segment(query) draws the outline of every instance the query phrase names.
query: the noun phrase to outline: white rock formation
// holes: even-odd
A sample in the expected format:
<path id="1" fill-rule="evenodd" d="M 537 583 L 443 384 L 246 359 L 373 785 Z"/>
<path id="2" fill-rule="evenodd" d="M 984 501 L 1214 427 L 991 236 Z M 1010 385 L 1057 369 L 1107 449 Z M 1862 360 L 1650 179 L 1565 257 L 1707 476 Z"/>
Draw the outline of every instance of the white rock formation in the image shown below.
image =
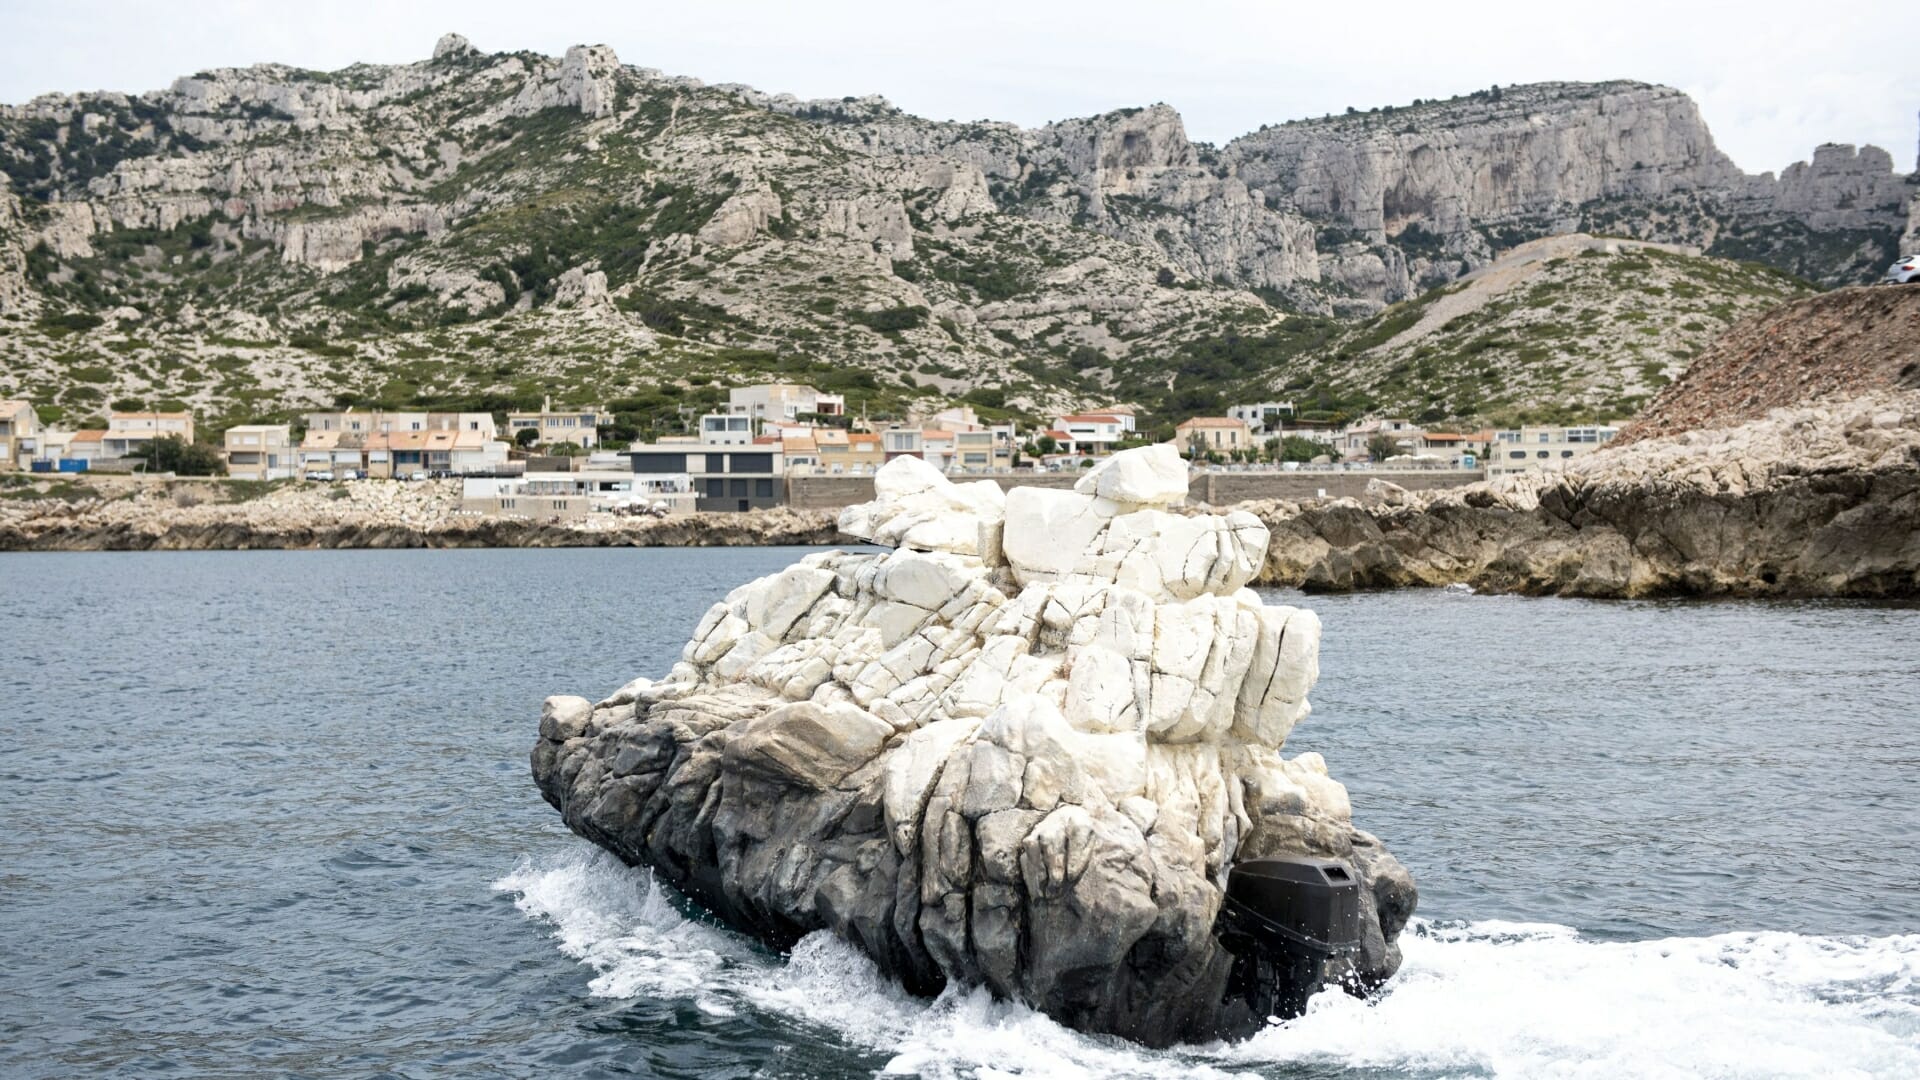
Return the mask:
<path id="1" fill-rule="evenodd" d="M 1264 1022 L 1225 992 L 1235 958 L 1213 933 L 1229 869 L 1239 859 L 1301 853 L 1352 860 L 1364 880 L 1361 982 L 1378 983 L 1398 966 L 1392 941 L 1413 907 L 1412 880 L 1372 838 L 1353 829 L 1347 795 L 1316 754 L 1282 757 L 1285 737 L 1308 712 L 1321 624 L 1311 611 L 1267 604 L 1245 586 L 1263 562 L 1268 532 L 1252 515 L 1180 516 L 1167 511 L 1186 496 L 1186 469 L 1171 444 L 1122 452 L 1070 491 L 952 483 L 916 458 L 891 462 L 876 476 L 876 501 L 844 512 L 841 530 L 894 548 L 884 554 L 821 553 L 734 591 L 708 611 L 665 680 L 635 683 L 595 707 L 578 698 L 550 698 L 532 764 L 543 792 L 577 832 L 659 872 L 729 919 L 779 942 L 815 928 L 838 932 L 918 991 L 956 980 L 1027 1002 L 1074 1026 L 1161 1043 L 1241 1031 Z"/>

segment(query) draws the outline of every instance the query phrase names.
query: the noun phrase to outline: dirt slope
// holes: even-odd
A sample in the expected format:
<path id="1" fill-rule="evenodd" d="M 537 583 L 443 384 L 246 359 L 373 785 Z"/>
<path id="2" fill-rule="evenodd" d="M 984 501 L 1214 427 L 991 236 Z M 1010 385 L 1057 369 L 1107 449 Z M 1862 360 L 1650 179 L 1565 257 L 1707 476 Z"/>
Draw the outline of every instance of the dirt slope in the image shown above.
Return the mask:
<path id="1" fill-rule="evenodd" d="M 1920 285 L 1908 286 L 1868 286 L 1843 289 L 1788 303 L 1734 327 L 1704 351 L 1681 377 L 1663 391 L 1613 445 L 1698 429 L 1727 427 L 1764 416 L 1772 409 L 1794 406 L 1829 397 L 1854 397 L 1881 388 L 1920 388 Z"/>

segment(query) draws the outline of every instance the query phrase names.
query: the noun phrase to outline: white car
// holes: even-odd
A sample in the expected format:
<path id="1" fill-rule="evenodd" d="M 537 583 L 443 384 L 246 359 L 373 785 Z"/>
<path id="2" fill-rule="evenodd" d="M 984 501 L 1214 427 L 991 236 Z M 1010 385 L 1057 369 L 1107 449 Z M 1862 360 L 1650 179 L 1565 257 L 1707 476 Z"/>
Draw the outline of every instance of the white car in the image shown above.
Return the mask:
<path id="1" fill-rule="evenodd" d="M 1893 284 L 1906 284 L 1920 279 L 1920 255 L 1906 255 L 1895 261 L 1887 272 L 1884 283 Z"/>

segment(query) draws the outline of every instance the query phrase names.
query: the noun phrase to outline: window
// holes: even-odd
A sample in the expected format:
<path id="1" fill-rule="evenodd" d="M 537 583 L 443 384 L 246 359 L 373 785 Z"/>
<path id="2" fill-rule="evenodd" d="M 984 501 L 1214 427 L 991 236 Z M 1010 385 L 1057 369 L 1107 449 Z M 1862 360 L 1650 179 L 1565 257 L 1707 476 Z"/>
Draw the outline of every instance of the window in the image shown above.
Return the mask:
<path id="1" fill-rule="evenodd" d="M 556 510 L 565 510 L 567 507 L 567 502 L 563 499 L 552 500 L 552 507 Z"/>
<path id="2" fill-rule="evenodd" d="M 733 497 L 742 497 L 747 495 L 748 488 L 747 481 L 743 479 L 735 479 L 730 482 L 730 492 Z"/>
<path id="3" fill-rule="evenodd" d="M 1516 460 L 1524 460 L 1526 457 L 1526 451 L 1515 450 L 1517 451 L 1509 451 L 1509 458 Z"/>
<path id="4" fill-rule="evenodd" d="M 686 453 L 637 453 L 630 456 L 633 472 L 641 474 L 655 474 L 689 472 Z"/>
<path id="5" fill-rule="evenodd" d="M 1561 458 L 1570 458 L 1575 455 L 1573 450 L 1567 449 L 1569 450 L 1562 450 L 1560 453 Z"/>
<path id="6" fill-rule="evenodd" d="M 1541 443 L 1546 443 L 1551 441 L 1549 432 L 1542 432 L 1537 435 L 1537 441 Z"/>
<path id="7" fill-rule="evenodd" d="M 1547 458 L 1550 456 L 1548 451 L 1544 450 L 1538 451 L 1536 456 L 1541 459 Z"/>
<path id="8" fill-rule="evenodd" d="M 737 453 L 729 455 L 725 471 L 732 473 L 770 473 L 774 471 L 771 453 Z"/>
<path id="9" fill-rule="evenodd" d="M 756 497 L 765 499 L 769 499 L 773 497 L 773 488 L 771 479 L 758 479 L 754 483 Z"/>
<path id="10" fill-rule="evenodd" d="M 725 493 L 725 480 L 720 478 L 707 478 L 705 482 L 705 492 L 708 497 L 713 498 L 723 497 Z"/>

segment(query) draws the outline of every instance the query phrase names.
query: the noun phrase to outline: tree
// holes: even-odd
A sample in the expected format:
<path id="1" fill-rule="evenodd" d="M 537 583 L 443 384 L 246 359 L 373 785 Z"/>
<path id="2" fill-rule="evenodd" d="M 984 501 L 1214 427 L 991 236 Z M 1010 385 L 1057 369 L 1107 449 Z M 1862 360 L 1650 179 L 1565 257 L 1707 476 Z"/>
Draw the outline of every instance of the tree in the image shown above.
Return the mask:
<path id="1" fill-rule="evenodd" d="M 1264 459 L 1269 462 L 1278 463 L 1283 460 L 1284 446 L 1283 439 L 1277 435 L 1266 440 L 1264 444 Z"/>
<path id="2" fill-rule="evenodd" d="M 1042 435 L 1036 440 L 1035 445 L 1039 455 L 1047 455 L 1055 453 L 1059 448 L 1058 442 L 1049 435 Z"/>
<path id="3" fill-rule="evenodd" d="M 539 435 L 538 429 L 533 427 L 527 427 L 519 430 L 514 437 L 516 444 L 523 449 L 529 449 L 537 442 Z"/>
<path id="4" fill-rule="evenodd" d="M 1315 457 L 1329 452 L 1327 447 L 1311 439 L 1301 436 L 1286 436 L 1279 440 L 1280 446 L 1276 460 L 1308 463 Z"/>
<path id="5" fill-rule="evenodd" d="M 1398 445 L 1392 437 L 1384 433 L 1377 433 L 1368 439 L 1366 446 L 1367 453 L 1374 462 L 1381 462 L 1399 453 Z"/>
<path id="6" fill-rule="evenodd" d="M 1188 456 L 1190 460 L 1199 461 L 1207 456 L 1207 444 L 1204 436 L 1200 431 L 1195 431 L 1190 434 L 1188 441 Z"/>
<path id="7" fill-rule="evenodd" d="M 179 437 L 168 435 L 153 439 L 144 447 L 134 450 L 129 456 L 147 461 L 149 472 L 169 472 L 184 476 L 213 476 L 225 473 L 225 465 L 220 453 L 211 447 L 187 443 Z"/>

